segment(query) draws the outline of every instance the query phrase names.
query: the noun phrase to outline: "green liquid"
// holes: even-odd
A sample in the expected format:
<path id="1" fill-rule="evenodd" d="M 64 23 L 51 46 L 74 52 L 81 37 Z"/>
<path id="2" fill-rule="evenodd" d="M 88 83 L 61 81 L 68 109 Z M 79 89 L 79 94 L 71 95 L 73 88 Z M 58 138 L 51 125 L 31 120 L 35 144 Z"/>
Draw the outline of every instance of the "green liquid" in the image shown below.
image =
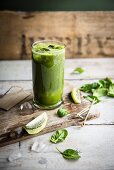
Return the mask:
<path id="1" fill-rule="evenodd" d="M 64 67 L 65 51 L 65 47 L 61 45 L 46 43 L 35 43 L 37 44 L 33 45 L 32 54 L 32 71 L 33 83 L 33 87 L 34 99 L 35 105 L 41 106 L 45 108 L 52 108 L 56 106 L 61 103 L 63 91 L 64 83 Z"/>

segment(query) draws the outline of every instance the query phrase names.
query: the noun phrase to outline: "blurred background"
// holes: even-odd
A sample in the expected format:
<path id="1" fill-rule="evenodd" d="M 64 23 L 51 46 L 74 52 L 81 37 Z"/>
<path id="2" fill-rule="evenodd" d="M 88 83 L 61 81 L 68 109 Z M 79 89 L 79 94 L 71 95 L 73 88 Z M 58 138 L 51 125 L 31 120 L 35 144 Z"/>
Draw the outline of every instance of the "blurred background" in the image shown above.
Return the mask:
<path id="1" fill-rule="evenodd" d="M 34 41 L 39 40 L 55 40 L 59 41 L 64 42 L 67 46 L 66 58 L 72 58 L 105 57 L 113 57 L 114 55 L 114 0 L 94 0 L 96 1 L 88 0 L 0 0 L 0 7 L 0 60 L 21 59 L 31 59 L 31 45 Z"/>
<path id="2" fill-rule="evenodd" d="M 114 0 L 93 0 L 95 1 L 89 0 L 1 0 L 1 3 L 0 10 L 7 10 L 24 11 L 95 11 L 114 10 Z"/>

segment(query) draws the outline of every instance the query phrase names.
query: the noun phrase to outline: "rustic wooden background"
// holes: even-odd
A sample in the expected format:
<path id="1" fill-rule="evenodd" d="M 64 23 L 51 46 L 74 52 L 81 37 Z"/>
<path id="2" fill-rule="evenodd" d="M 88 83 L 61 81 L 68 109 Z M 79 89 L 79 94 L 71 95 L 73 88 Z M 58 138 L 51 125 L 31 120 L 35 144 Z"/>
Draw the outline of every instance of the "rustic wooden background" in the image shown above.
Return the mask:
<path id="1" fill-rule="evenodd" d="M 67 46 L 66 53 L 66 58 L 75 58 L 98 57 L 114 57 L 114 12 L 18 12 L 4 11 L 0 11 L 0 60 L 7 59 L 31 59 L 31 45 L 34 41 L 47 39 L 60 41 L 64 42 Z"/>

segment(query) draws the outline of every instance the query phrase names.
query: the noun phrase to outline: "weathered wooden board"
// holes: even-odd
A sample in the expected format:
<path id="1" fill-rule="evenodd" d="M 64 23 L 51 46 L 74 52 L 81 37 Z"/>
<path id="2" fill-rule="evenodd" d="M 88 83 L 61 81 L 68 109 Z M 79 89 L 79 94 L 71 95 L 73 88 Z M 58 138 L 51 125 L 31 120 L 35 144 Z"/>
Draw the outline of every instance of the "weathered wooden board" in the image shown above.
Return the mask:
<path id="1" fill-rule="evenodd" d="M 67 128 L 69 134 L 67 139 L 62 143 L 56 144 L 56 145 L 49 142 L 50 137 L 53 133 L 49 133 L 32 138 L 28 140 L 23 141 L 7 146 L 0 148 L 0 170 L 29 170 L 33 169 L 36 170 L 40 169 L 45 170 L 45 169 L 50 170 L 75 170 L 73 169 L 82 170 L 113 170 L 114 168 L 114 125 L 114 99 L 107 99 L 102 103 L 97 104 L 98 110 L 101 114 L 99 119 L 98 119 L 91 125 L 90 120 L 86 123 L 90 125 L 87 125 L 81 128 L 74 126 Z M 66 79 L 70 79 L 70 81 L 74 86 L 78 87 L 85 83 L 89 83 L 97 80 L 97 78 L 101 78 L 106 77 L 106 75 L 112 76 L 114 79 L 114 61 L 111 59 L 92 59 L 94 60 L 87 59 L 77 60 L 67 60 L 66 71 Z M 18 62 L 14 62 L 11 67 L 11 62 L 4 63 L 6 67 L 3 66 L 1 70 L 1 64 L 0 67 L 0 73 L 1 73 L 6 76 L 1 78 L 1 74 L 0 75 L 0 79 L 5 81 L 0 81 L 0 92 L 3 93 L 10 87 L 13 85 L 18 85 L 26 89 L 31 89 L 32 85 L 30 74 L 31 74 L 31 67 L 29 61 L 23 62 Z M 62 151 L 69 148 L 78 149 L 81 151 L 81 159 L 77 161 L 70 161 L 63 159 L 61 155 L 56 151 L 56 146 Z M 32 146 L 35 141 L 47 144 L 46 150 L 44 150 L 39 153 L 37 153 L 30 151 L 30 147 Z M 88 73 L 87 75 L 84 74 L 80 75 L 70 75 L 71 70 L 78 66 L 83 66 Z M 22 157 L 19 159 L 12 162 L 8 162 L 7 158 L 14 153 L 21 153 Z M 90 72 L 90 76 L 87 76 Z M 18 80 L 24 80 L 22 81 L 16 81 Z M 29 79 L 31 81 L 25 81 Z M 11 80 L 13 81 L 6 81 Z M 16 67 L 13 66 L 16 65 Z"/>
<path id="2" fill-rule="evenodd" d="M 29 135 L 26 133 L 25 132 L 18 136 L 15 130 L 16 128 L 24 126 L 26 124 L 39 115 L 45 111 L 43 110 L 37 109 L 33 107 L 32 109 L 28 109 L 22 110 L 20 108 L 21 104 L 22 104 L 28 101 L 31 103 L 32 103 L 32 95 L 28 97 L 28 100 L 26 99 L 22 102 L 17 105 L 8 111 L 6 111 L 0 110 L 0 134 L 1 138 L 0 142 L 0 146 L 2 146 L 26 139 L 30 138 L 37 135 Z M 57 109 L 51 110 L 46 110 L 46 111 L 48 115 L 48 122 L 46 126 L 38 135 L 44 134 L 58 129 L 61 128 L 70 126 L 75 125 L 79 125 L 79 121 L 83 121 L 76 117 L 78 113 L 82 112 L 84 113 L 88 111 L 90 106 L 90 102 L 83 100 L 82 99 L 82 103 L 77 105 L 73 104 L 72 101 L 69 100 L 69 96 L 68 95 L 72 88 L 72 85 L 67 82 L 65 84 L 64 94 L 63 98 L 64 102 L 62 105 L 64 107 L 68 108 L 68 109 L 71 113 L 70 115 L 63 118 L 60 118 L 56 115 Z M 13 138 L 12 136 L 13 134 Z"/>
<path id="3" fill-rule="evenodd" d="M 21 12 L 1 11 L 0 14 L 0 59 L 31 59 L 31 45 L 34 41 L 47 39 L 60 41 L 64 42 L 67 46 L 66 53 L 66 58 L 93 57 L 104 57 L 108 56 L 113 57 L 114 55 L 114 12 L 56 12 Z"/>
<path id="4" fill-rule="evenodd" d="M 92 121 L 87 121 L 86 125 L 87 124 L 99 124 L 97 125 L 108 124 L 106 125 L 114 124 L 114 98 L 104 98 L 103 101 L 94 106 L 92 110 L 92 113 L 100 112 L 100 116 L 98 119 L 90 120 Z M 19 80 L 21 81 L 0 81 L 0 93 L 3 94 L 12 86 L 14 85 L 17 86 L 17 85 L 23 88 L 24 89 L 32 89 L 32 81 L 23 81 Z M 75 79 L 77 80 L 73 80 L 67 81 L 75 87 L 78 88 L 87 83 L 90 83 L 98 81 L 97 79 L 91 80 L 79 80 Z M 114 82 L 114 79 L 113 80 Z"/>
<path id="5" fill-rule="evenodd" d="M 17 104 L 19 103 L 30 95 L 32 93 L 28 93 L 23 90 L 23 89 L 15 91 L 17 92 L 10 93 L 6 93 L 9 91 L 10 91 L 13 86 L 12 86 L 5 94 L 1 95 L 0 102 L 0 108 L 6 111 L 8 111 L 9 110 Z"/>
<path id="6" fill-rule="evenodd" d="M 76 79 L 76 80 L 83 79 L 99 79 L 107 77 L 114 78 L 114 58 L 99 58 L 95 59 L 66 59 L 65 62 L 65 79 L 69 80 Z M 32 67 L 31 60 L 24 60 L 19 61 L 0 61 L 0 80 L 25 80 L 31 80 L 32 78 Z M 73 70 L 77 67 L 81 67 L 85 70 L 83 74 L 72 74 Z"/>

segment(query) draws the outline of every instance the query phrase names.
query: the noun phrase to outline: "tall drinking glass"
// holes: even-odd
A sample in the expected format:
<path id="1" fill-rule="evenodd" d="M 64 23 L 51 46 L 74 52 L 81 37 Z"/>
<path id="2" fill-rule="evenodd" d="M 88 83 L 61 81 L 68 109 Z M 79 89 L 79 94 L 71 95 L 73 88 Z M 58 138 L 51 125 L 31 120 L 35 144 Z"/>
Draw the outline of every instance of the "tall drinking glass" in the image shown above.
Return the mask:
<path id="1" fill-rule="evenodd" d="M 34 96 L 33 101 L 35 106 L 39 108 L 48 109 L 52 109 L 58 106 L 62 103 L 62 97 L 64 85 L 64 70 L 65 50 L 65 45 L 61 43 L 52 41 L 38 41 L 32 44 L 32 72 L 33 88 L 33 92 Z"/>

